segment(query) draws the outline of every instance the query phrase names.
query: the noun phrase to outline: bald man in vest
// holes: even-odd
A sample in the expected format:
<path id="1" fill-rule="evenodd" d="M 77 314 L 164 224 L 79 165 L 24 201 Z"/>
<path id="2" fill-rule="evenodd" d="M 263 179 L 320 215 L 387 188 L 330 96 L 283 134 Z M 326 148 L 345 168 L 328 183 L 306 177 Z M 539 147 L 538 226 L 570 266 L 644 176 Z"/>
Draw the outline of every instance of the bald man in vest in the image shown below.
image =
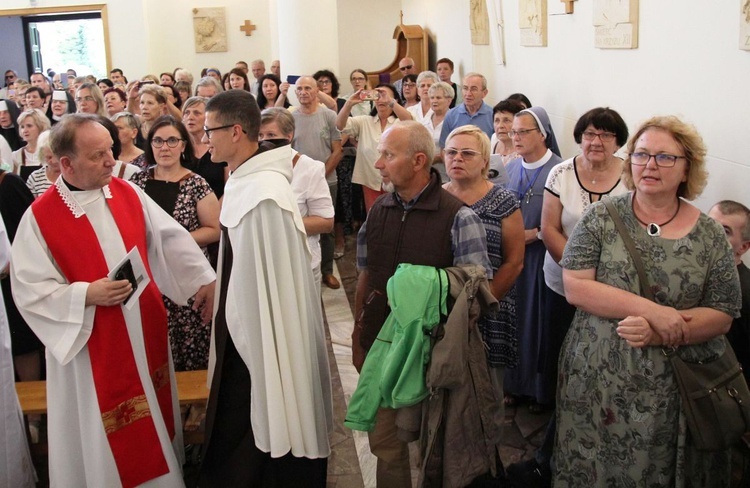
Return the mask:
<path id="1" fill-rule="evenodd" d="M 487 255 L 486 236 L 483 224 L 473 211 L 441 187 L 440 175 L 431 166 L 435 150 L 434 140 L 428 130 L 418 122 L 407 121 L 387 129 L 383 134 L 378 145 L 380 156 L 375 165 L 382 175 L 386 193 L 376 200 L 359 232 L 357 240 L 357 267 L 360 272 L 355 299 L 355 314 L 357 318 L 352 337 L 353 361 L 356 368 L 360 371 L 368 350 L 374 342 L 388 314 L 386 284 L 400 262 L 445 268 L 460 264 L 476 264 L 485 267 L 488 279 L 492 277 L 492 269 Z M 370 449 L 377 458 L 377 485 L 384 487 L 411 487 L 411 478 L 408 445 L 396 437 L 395 410 L 384 408 L 378 410 L 375 430 L 369 433 Z"/>
<path id="2" fill-rule="evenodd" d="M 111 149 L 113 142 L 108 130 L 92 114 L 68 114 L 53 128 L 50 138 L 51 151 L 59 158 L 62 174 L 51 188 L 35 201 L 21 220 L 12 249 L 11 276 L 14 299 L 24 319 L 47 348 L 47 382 L 50 485 L 55 486 L 183 486 L 181 466 L 184 458 L 179 406 L 167 334 L 167 316 L 161 294 L 184 306 L 192 295 L 206 322 L 210 321 L 216 275 L 190 234 L 133 184 L 111 176 L 115 161 Z"/>

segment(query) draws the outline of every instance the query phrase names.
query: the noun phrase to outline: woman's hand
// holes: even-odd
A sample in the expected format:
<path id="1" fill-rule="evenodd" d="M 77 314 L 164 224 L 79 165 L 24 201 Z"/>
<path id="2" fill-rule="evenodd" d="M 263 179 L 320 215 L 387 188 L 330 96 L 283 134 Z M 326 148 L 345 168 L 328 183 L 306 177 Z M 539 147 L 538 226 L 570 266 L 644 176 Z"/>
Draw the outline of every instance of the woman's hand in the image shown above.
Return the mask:
<path id="1" fill-rule="evenodd" d="M 280 95 L 283 95 L 285 98 L 288 94 L 288 92 L 290 85 L 288 82 L 282 82 L 279 87 Z"/>
<path id="2" fill-rule="evenodd" d="M 656 333 L 661 337 L 663 345 L 675 347 L 689 342 L 689 332 L 687 322 L 691 320 L 691 316 L 681 312 L 671 307 L 655 304 L 645 317 L 648 322 Z"/>
<path id="3" fill-rule="evenodd" d="M 126 92 L 129 99 L 138 99 L 139 97 L 139 91 L 140 87 L 139 85 L 140 81 L 131 81 L 127 86 Z"/>
<path id="4" fill-rule="evenodd" d="M 362 90 L 357 90 L 347 99 L 346 104 L 350 106 L 352 106 L 363 102 L 363 101 L 360 97 Z"/>
<path id="5" fill-rule="evenodd" d="M 618 322 L 617 333 L 622 339 L 626 340 L 631 347 L 640 348 L 645 346 L 661 344 L 661 338 L 654 332 L 649 323 L 644 317 L 638 316 L 629 316 Z"/>

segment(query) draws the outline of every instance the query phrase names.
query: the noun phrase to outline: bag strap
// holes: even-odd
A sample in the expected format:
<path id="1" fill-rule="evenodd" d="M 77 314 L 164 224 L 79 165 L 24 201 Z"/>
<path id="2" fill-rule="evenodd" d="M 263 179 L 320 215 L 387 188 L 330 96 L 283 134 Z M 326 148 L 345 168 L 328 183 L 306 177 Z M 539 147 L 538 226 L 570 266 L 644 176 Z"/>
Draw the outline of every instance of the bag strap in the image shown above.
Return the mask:
<path id="1" fill-rule="evenodd" d="M 655 301 L 653 292 L 648 284 L 648 279 L 642 259 L 636 248 L 633 240 L 623 222 L 617 210 L 614 206 L 610 199 L 606 198 L 602 200 L 620 235 L 626 248 L 630 255 L 637 272 L 640 284 L 641 294 L 643 296 L 651 301 Z"/>

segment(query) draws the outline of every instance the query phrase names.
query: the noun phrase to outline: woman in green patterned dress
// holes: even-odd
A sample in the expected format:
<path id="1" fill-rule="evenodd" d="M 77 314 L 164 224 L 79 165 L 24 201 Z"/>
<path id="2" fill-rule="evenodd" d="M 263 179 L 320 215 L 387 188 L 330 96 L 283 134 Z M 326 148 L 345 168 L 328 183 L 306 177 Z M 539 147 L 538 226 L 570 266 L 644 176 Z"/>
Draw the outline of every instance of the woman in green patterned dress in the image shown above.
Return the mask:
<path id="1" fill-rule="evenodd" d="M 603 203 L 592 204 L 569 238 L 561 263 L 567 299 L 579 309 L 564 342 L 560 362 L 557 401 L 557 429 L 555 452 L 555 487 L 656 487 L 729 486 L 729 452 L 707 453 L 692 449 L 675 377 L 661 346 L 678 346 L 678 353 L 686 362 L 715 358 L 723 352 L 725 342 L 721 338 L 740 309 L 740 287 L 730 248 L 723 240 L 723 229 L 690 203 L 706 185 L 705 157 L 706 149 L 696 129 L 674 117 L 656 117 L 644 122 L 629 143 L 624 179 L 631 193 L 611 198 L 641 255 L 656 303 L 641 297 L 637 272 L 617 230 Z"/>

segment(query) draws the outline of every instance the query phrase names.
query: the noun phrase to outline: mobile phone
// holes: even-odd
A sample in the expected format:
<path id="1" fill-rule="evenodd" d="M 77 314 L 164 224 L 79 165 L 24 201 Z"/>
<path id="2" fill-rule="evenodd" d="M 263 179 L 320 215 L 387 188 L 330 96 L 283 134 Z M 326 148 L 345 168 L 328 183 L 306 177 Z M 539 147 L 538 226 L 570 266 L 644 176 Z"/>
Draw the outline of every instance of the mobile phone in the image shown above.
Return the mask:
<path id="1" fill-rule="evenodd" d="M 379 99 L 380 95 L 376 90 L 363 90 L 360 94 L 360 99 L 364 101 L 375 101 Z"/>
<path id="2" fill-rule="evenodd" d="M 142 80 L 144 81 L 139 81 L 138 86 L 139 90 L 143 85 L 154 84 L 155 84 L 155 82 L 151 80 Z"/>
<path id="3" fill-rule="evenodd" d="M 288 75 L 286 80 L 289 84 L 293 85 L 297 83 L 295 82 L 302 76 L 298 75 Z"/>

